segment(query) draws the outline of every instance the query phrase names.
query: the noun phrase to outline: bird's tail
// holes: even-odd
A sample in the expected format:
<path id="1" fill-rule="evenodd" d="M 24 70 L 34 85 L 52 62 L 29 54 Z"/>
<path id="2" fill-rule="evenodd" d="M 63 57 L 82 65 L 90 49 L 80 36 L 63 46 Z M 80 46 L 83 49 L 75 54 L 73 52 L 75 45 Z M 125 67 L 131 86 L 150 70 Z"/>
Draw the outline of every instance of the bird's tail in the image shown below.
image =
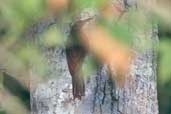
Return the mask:
<path id="1" fill-rule="evenodd" d="M 85 96 L 85 85 L 84 80 L 82 76 L 78 76 L 78 78 L 72 78 L 73 90 L 73 95 L 74 99 L 79 98 L 77 99 L 81 99 L 82 96 Z"/>

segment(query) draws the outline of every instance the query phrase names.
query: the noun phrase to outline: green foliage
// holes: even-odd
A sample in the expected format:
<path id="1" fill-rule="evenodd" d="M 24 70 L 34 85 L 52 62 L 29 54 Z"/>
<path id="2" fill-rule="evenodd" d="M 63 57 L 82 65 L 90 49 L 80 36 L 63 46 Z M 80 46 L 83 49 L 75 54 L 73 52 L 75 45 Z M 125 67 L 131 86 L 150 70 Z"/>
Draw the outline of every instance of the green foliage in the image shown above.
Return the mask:
<path id="1" fill-rule="evenodd" d="M 128 28 L 128 24 L 114 22 L 110 22 L 105 20 L 100 20 L 98 24 L 105 28 L 113 37 L 113 38 L 118 40 L 125 44 L 130 46 L 131 42 L 132 43 L 134 36 L 133 32 L 129 30 L 131 29 Z"/>
<path id="2" fill-rule="evenodd" d="M 135 10 L 137 11 L 133 10 L 130 10 L 128 13 L 128 20 L 129 28 L 133 30 L 134 32 L 138 32 L 141 31 L 146 30 L 146 31 L 151 29 L 151 23 L 150 16 L 151 18 L 150 14 L 146 14 L 145 11 L 141 10 Z"/>
<path id="3" fill-rule="evenodd" d="M 74 8 L 75 6 L 75 9 L 82 10 L 80 9 L 87 8 L 97 8 L 103 5 L 105 5 L 103 4 L 107 2 L 104 0 L 73 0 L 71 5 L 73 6 L 70 6 Z"/>
<path id="4" fill-rule="evenodd" d="M 64 38 L 62 37 L 64 37 L 61 33 L 59 29 L 55 26 L 52 27 L 46 31 L 46 32 L 42 34 L 41 38 L 40 38 L 42 43 L 43 43 L 44 46 L 50 47 L 54 47 L 59 46 L 63 44 L 64 44 Z"/>
<path id="5" fill-rule="evenodd" d="M 19 32 L 17 31 L 22 31 L 24 27 L 28 26 L 28 24 L 42 15 L 44 15 L 43 14 L 45 10 L 45 6 L 43 5 L 45 1 L 43 0 L 29 0 L 25 1 L 21 0 L 9 0 L 3 1 L 1 0 L 0 3 L 0 12 L 1 16 L 0 18 L 4 18 L 9 25 L 10 32 L 11 30 L 14 35 L 14 33 L 16 34 Z"/>
<path id="6" fill-rule="evenodd" d="M 89 56 L 87 56 L 84 61 L 82 68 L 83 74 L 85 77 L 89 78 L 90 75 L 94 73 L 94 72 L 97 68 L 97 63 L 95 63 L 95 59 L 94 61 L 93 57 Z"/>
<path id="7" fill-rule="evenodd" d="M 18 50 L 16 54 L 17 56 L 25 65 L 26 66 L 29 68 L 33 68 L 34 73 L 38 75 L 39 76 L 45 76 L 47 71 L 47 63 L 44 59 L 42 55 L 38 49 L 39 48 L 37 48 L 34 46 L 29 45 L 25 47 L 23 47 L 19 50 Z"/>
<path id="8" fill-rule="evenodd" d="M 1 69 L 0 70 L 0 91 L 3 87 L 3 75 Z"/>
<path id="9" fill-rule="evenodd" d="M 0 109 L 0 114 L 6 114 L 6 112 Z"/>
<path id="10" fill-rule="evenodd" d="M 159 58 L 160 56 L 159 60 L 160 58 L 159 65 L 159 73 L 160 73 L 159 75 L 162 82 L 167 82 L 167 79 L 168 81 L 171 77 L 171 52 L 170 54 L 171 46 L 171 40 L 170 40 L 164 39 L 166 40 L 162 40 L 160 43 L 159 50 L 159 55 L 160 53 Z"/>
<path id="11" fill-rule="evenodd" d="M 72 3 L 71 1 L 69 8 L 70 6 L 69 11 L 69 15 L 71 15 L 71 17 L 72 17 L 79 14 L 82 10 L 86 8 L 97 9 L 106 3 L 106 0 L 72 0 Z"/>

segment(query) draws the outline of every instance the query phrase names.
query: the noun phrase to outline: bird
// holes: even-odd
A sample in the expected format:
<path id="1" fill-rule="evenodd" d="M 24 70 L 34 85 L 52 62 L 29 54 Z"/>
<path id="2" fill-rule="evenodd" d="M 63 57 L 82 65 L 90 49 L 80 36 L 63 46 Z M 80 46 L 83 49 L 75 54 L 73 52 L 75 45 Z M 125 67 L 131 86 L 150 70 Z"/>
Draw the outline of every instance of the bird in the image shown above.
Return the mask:
<path id="1" fill-rule="evenodd" d="M 95 22 L 93 21 L 104 19 L 102 18 L 106 16 L 102 14 L 102 16 L 96 14 L 83 19 L 76 18 L 79 19 L 75 21 L 71 26 L 69 38 L 67 39 L 65 49 L 67 62 L 69 71 L 72 78 L 72 93 L 75 100 L 77 98 L 81 100 L 82 96 L 85 96 L 85 82 L 84 77 L 82 71 L 82 65 L 85 57 L 91 53 L 87 46 L 86 46 L 84 42 L 84 38 L 82 36 L 84 32 L 82 31 L 83 29 L 81 28 L 85 27 L 86 28 L 88 26 L 83 26 L 90 22 Z M 114 4 L 112 8 L 112 11 L 115 13 L 111 13 L 112 16 L 113 14 L 116 18 L 121 16 L 122 15 L 124 11 L 121 6 L 120 4 Z M 97 59 L 96 60 L 98 61 L 97 67 L 99 63 L 100 65 L 101 63 L 101 61 Z M 108 6 L 105 7 L 109 7 L 108 4 L 104 4 Z M 105 10 L 109 11 L 106 9 L 102 9 Z M 83 36 L 86 37 L 86 35 Z M 96 55 L 93 56 L 96 57 Z M 107 11 L 103 11 L 105 12 Z M 89 23 L 88 25 L 90 25 Z M 110 75 L 112 75 L 111 73 Z M 117 11 L 114 11 L 115 10 Z"/>
<path id="2" fill-rule="evenodd" d="M 83 25 L 87 22 L 93 18 L 89 18 L 84 20 L 79 20 L 79 21 L 74 23 L 71 28 L 70 33 L 70 38 L 67 39 L 66 48 L 66 57 L 69 70 L 70 73 L 72 77 L 72 91 L 74 99 L 79 98 L 77 99 L 81 99 L 83 95 L 84 97 L 85 95 L 85 86 L 84 77 L 81 70 L 84 59 L 88 53 L 88 52 L 81 42 L 80 39 L 80 30 Z"/>

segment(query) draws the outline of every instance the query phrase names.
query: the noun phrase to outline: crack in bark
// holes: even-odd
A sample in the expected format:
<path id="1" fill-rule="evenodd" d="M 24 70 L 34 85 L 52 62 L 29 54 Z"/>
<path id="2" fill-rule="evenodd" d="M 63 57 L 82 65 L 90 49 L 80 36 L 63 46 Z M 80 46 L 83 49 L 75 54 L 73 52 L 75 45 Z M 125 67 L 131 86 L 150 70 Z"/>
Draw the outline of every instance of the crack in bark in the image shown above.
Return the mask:
<path id="1" fill-rule="evenodd" d="M 105 81 L 103 89 L 103 93 L 102 104 L 104 104 L 104 102 L 106 95 L 106 81 Z"/>
<path id="2" fill-rule="evenodd" d="M 98 75 L 99 73 L 97 71 L 97 76 L 95 77 L 96 79 L 96 84 L 94 94 L 93 107 L 93 114 L 95 110 L 95 108 L 96 102 L 95 104 L 96 100 L 96 96 L 98 91 L 98 85 L 99 87 L 98 80 Z"/>

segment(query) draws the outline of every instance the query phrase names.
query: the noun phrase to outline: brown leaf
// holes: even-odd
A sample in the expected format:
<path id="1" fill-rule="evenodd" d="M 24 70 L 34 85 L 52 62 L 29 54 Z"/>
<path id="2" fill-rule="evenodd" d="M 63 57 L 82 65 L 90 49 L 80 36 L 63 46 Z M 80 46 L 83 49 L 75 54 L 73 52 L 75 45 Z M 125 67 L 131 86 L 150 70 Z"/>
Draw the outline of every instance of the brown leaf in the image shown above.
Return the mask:
<path id="1" fill-rule="evenodd" d="M 112 73 L 113 74 L 117 74 L 117 77 L 111 77 L 116 79 L 120 85 L 122 85 L 124 81 L 124 76 L 127 72 L 128 73 L 129 60 L 132 55 L 133 55 L 130 50 L 123 45 L 118 41 L 113 39 L 112 36 L 107 32 L 106 32 L 104 28 L 97 26 L 93 25 L 95 26 L 88 26 L 85 28 L 81 30 L 81 40 L 84 46 L 91 52 L 103 63 L 104 63 L 108 64 L 109 68 Z M 112 69 L 114 68 L 116 72 L 113 72 Z"/>
<path id="2" fill-rule="evenodd" d="M 70 0 L 47 0 L 47 3 L 48 9 L 51 13 L 55 13 L 67 7 L 67 5 L 69 1 Z"/>
<path id="3" fill-rule="evenodd" d="M 119 17 L 123 14 L 124 10 L 120 3 L 111 3 L 107 2 L 107 3 L 103 5 L 100 9 L 100 11 L 103 17 L 110 19 L 113 17 L 117 18 L 118 17 Z"/>

